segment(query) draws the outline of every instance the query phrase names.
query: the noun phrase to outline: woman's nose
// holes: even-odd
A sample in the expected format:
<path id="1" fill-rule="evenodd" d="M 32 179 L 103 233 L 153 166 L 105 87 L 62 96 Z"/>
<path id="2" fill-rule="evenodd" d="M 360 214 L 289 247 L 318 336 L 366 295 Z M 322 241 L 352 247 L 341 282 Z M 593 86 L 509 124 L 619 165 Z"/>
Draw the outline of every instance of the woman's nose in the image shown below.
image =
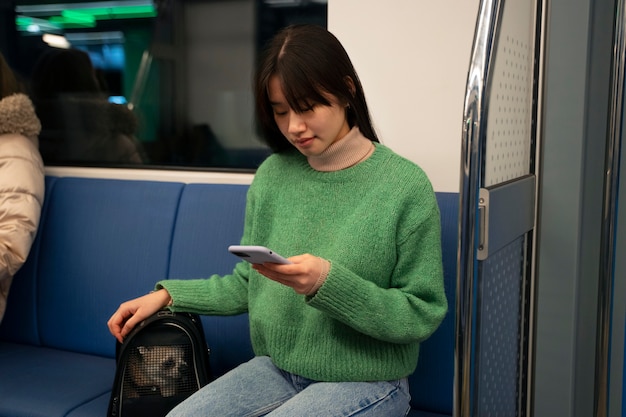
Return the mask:
<path id="1" fill-rule="evenodd" d="M 290 111 L 289 118 L 289 123 L 288 127 L 289 133 L 299 133 L 305 130 L 306 130 L 306 125 L 302 117 L 297 113 L 293 111 Z"/>

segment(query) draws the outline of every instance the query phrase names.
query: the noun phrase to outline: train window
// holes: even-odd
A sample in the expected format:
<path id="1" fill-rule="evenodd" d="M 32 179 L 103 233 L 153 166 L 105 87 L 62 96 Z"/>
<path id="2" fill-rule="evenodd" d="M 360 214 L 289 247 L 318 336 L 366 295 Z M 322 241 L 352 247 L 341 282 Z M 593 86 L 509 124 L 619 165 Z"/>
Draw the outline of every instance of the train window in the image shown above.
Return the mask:
<path id="1" fill-rule="evenodd" d="M 327 0 L 125 0 L 121 1 L 35 0 L 14 0 L 11 8 L 3 6 L 0 11 L 0 47 L 7 60 L 28 86 L 42 124 L 40 147 L 46 165 L 60 165 L 213 169 L 255 169 L 270 152 L 257 135 L 254 124 L 251 82 L 255 59 L 267 40 L 279 29 L 289 24 L 307 22 L 327 26 Z"/>

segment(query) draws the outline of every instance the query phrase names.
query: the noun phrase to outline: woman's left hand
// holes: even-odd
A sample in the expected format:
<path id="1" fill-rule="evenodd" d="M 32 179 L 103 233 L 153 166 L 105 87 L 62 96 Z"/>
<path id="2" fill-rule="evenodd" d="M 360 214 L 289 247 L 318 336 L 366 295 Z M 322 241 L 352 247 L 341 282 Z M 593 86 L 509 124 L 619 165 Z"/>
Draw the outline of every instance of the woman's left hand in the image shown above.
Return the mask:
<path id="1" fill-rule="evenodd" d="M 308 254 L 304 254 L 287 258 L 293 263 L 289 264 L 266 263 L 264 264 L 253 264 L 252 267 L 261 274 L 270 279 L 292 288 L 299 294 L 310 295 L 314 294 L 324 282 L 328 273 L 331 264 L 325 259 Z"/>

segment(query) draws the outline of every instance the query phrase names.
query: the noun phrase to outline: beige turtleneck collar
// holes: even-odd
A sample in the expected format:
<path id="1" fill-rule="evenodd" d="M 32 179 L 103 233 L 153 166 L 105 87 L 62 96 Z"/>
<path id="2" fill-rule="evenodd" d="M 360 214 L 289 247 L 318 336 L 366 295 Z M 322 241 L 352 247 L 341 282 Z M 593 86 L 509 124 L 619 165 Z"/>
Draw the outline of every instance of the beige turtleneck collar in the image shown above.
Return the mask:
<path id="1" fill-rule="evenodd" d="M 317 156 L 311 156 L 307 158 L 309 163 L 312 168 L 318 171 L 327 172 L 337 171 L 351 167 L 368 158 L 375 151 L 375 146 L 373 142 L 362 135 L 358 127 L 353 127 L 343 138 L 330 145 L 327 149 Z"/>

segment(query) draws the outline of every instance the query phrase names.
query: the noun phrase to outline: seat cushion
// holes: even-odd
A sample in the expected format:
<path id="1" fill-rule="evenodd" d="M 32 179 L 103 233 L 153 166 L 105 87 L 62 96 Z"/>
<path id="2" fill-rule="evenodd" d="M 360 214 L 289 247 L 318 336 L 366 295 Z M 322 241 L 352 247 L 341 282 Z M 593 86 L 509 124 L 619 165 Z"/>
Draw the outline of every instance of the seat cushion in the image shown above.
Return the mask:
<path id="1" fill-rule="evenodd" d="M 0 365 L 3 375 L 10 375 L 10 383 L 0 383 L 0 417 L 61 417 L 99 397 L 108 397 L 111 389 L 115 371 L 115 363 L 113 359 L 33 346 L 0 342 Z M 98 410 L 98 415 L 103 415 L 107 407 Z"/>
<path id="2" fill-rule="evenodd" d="M 66 417 L 104 417 L 108 409 L 110 396 L 111 392 L 108 392 L 86 403 L 71 411 Z"/>

